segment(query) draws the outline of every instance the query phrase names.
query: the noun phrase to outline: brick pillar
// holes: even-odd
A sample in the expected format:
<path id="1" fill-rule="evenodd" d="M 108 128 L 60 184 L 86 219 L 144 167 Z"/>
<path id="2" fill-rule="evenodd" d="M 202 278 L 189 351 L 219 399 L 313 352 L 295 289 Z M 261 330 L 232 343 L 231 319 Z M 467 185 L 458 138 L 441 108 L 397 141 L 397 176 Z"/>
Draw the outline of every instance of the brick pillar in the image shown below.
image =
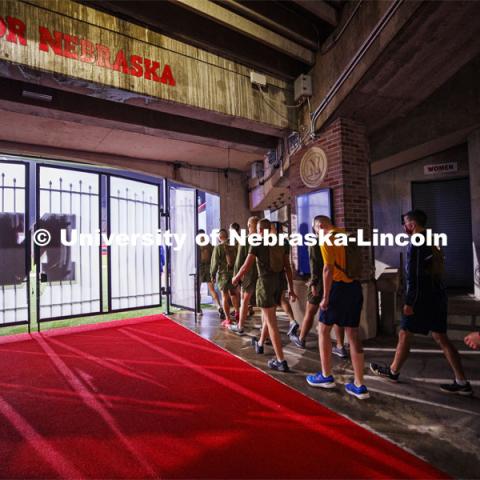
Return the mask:
<path id="1" fill-rule="evenodd" d="M 342 177 L 342 186 L 340 195 L 343 199 L 343 226 L 350 230 L 364 229 L 365 239 L 371 240 L 372 223 L 370 193 L 369 149 L 365 129 L 356 122 L 341 118 L 341 155 Z M 373 277 L 372 248 L 363 246 L 364 268 L 363 278 L 370 281 Z"/>
<path id="2" fill-rule="evenodd" d="M 364 229 L 364 239 L 371 239 L 372 222 L 370 192 L 369 153 L 368 141 L 364 127 L 356 122 L 349 119 L 341 119 L 337 120 L 318 134 L 317 140 L 306 148 L 301 150 L 291 158 L 290 167 L 288 171 L 292 203 L 292 213 L 296 213 L 296 196 L 324 188 L 330 188 L 332 192 L 332 206 L 334 223 L 349 230 Z M 372 247 L 362 247 L 364 258 L 364 271 L 362 277 L 365 305 L 362 321 L 362 329 L 365 337 L 372 337 L 376 335 L 377 313 L 374 280 Z M 306 151 L 313 146 L 319 147 L 326 153 L 328 168 L 322 184 L 315 188 L 306 187 L 303 183 L 300 176 L 300 166 L 301 160 Z"/>

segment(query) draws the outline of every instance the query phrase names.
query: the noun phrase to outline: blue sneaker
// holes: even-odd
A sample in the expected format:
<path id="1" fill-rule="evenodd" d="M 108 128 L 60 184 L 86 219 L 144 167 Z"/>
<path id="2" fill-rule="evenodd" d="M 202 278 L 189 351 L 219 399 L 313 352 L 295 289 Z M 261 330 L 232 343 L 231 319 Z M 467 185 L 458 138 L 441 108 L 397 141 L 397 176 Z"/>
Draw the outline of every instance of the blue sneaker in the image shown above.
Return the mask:
<path id="1" fill-rule="evenodd" d="M 259 339 L 258 339 L 255 337 L 253 337 L 251 341 L 251 343 L 254 348 L 256 353 L 259 354 L 263 354 L 264 352 L 264 346 L 259 343 Z"/>
<path id="2" fill-rule="evenodd" d="M 280 361 L 276 359 L 270 359 L 267 364 L 270 369 L 275 370 L 282 372 L 288 372 L 289 368 L 286 360 Z"/>
<path id="3" fill-rule="evenodd" d="M 325 388 L 335 388 L 336 384 L 333 376 L 324 377 L 322 373 L 320 372 L 314 375 L 308 375 L 306 378 L 307 383 L 312 387 Z"/>
<path id="4" fill-rule="evenodd" d="M 289 328 L 287 332 L 287 336 L 289 337 L 297 334 L 300 326 L 299 326 L 298 322 L 295 321 L 290 323 Z"/>
<path id="5" fill-rule="evenodd" d="M 359 388 L 352 382 L 353 383 L 349 383 L 345 384 L 345 389 L 347 393 L 354 396 L 359 399 L 363 400 L 364 399 L 368 399 L 370 396 L 366 386 L 362 384 Z"/>
<path id="6" fill-rule="evenodd" d="M 348 353 L 345 347 L 339 347 L 341 348 L 335 346 L 335 347 L 332 348 L 332 354 L 344 359 L 347 358 L 348 358 Z"/>

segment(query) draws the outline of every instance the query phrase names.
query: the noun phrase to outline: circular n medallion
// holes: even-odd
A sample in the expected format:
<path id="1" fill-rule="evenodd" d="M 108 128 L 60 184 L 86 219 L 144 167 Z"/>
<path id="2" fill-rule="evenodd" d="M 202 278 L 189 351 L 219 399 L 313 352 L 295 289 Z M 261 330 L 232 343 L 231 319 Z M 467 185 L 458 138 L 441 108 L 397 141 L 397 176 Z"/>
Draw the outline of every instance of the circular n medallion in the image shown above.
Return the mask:
<path id="1" fill-rule="evenodd" d="M 320 147 L 313 147 L 307 151 L 303 157 L 300 164 L 300 176 L 304 185 L 310 188 L 314 188 L 320 186 L 327 172 L 327 160 L 325 152 Z"/>

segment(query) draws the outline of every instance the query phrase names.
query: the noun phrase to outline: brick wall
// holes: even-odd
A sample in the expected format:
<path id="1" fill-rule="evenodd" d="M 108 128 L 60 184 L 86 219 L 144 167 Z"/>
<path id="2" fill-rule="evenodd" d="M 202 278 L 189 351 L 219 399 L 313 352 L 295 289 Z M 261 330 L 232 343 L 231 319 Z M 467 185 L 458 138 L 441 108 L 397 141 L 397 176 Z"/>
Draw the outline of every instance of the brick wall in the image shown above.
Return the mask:
<path id="1" fill-rule="evenodd" d="M 318 139 L 308 147 L 317 146 L 323 149 L 327 157 L 328 169 L 323 182 L 320 186 L 314 189 L 305 186 L 300 177 L 300 162 L 307 149 L 303 149 L 291 158 L 291 165 L 288 171 L 292 202 L 292 213 L 296 211 L 296 196 L 323 188 L 330 188 L 332 192 L 332 199 L 333 215 L 335 224 L 350 230 L 361 228 L 365 230 L 365 238 L 370 240 L 371 224 L 369 157 L 368 141 L 363 126 L 349 119 L 338 119 L 323 131 L 319 133 Z M 364 251 L 364 280 L 371 279 L 373 275 L 372 262 L 372 248 L 362 247 Z"/>

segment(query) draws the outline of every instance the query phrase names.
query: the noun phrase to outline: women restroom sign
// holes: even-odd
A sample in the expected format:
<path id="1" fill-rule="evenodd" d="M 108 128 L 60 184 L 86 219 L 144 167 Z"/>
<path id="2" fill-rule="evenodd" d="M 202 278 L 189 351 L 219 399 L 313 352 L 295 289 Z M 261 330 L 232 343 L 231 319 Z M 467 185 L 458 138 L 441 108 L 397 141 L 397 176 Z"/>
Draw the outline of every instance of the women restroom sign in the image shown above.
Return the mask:
<path id="1" fill-rule="evenodd" d="M 424 165 L 424 175 L 430 175 L 446 173 L 453 173 L 458 171 L 458 166 L 457 162 L 451 162 L 447 163 L 436 164 Z"/>

